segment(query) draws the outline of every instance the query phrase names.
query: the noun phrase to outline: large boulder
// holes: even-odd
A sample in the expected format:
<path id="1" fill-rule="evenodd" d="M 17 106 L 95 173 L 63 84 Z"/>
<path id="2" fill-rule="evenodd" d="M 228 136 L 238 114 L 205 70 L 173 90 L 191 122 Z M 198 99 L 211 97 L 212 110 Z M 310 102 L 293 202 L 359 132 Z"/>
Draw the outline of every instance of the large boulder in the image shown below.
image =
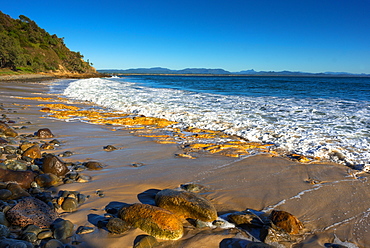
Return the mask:
<path id="1" fill-rule="evenodd" d="M 134 204 L 122 207 L 119 212 L 118 215 L 121 219 L 130 225 L 134 227 L 138 228 L 155 237 L 160 239 L 169 240 L 177 240 L 183 236 L 183 227 L 181 219 L 177 216 L 169 211 L 158 207 L 146 204 L 136 203 L 138 204 Z"/>
<path id="2" fill-rule="evenodd" d="M 58 217 L 57 213 L 44 202 L 36 198 L 32 197 L 26 197 L 18 201 L 16 205 L 6 212 L 6 217 L 9 222 L 13 225 L 17 225 L 22 227 L 26 227 L 28 225 L 32 224 L 38 226 L 42 228 L 48 228 Z"/>
<path id="3" fill-rule="evenodd" d="M 35 177 L 35 173 L 31 171 L 15 171 L 3 169 L 0 168 L 0 181 L 5 182 L 17 182 L 21 187 L 26 189 L 30 188 L 31 183 L 33 182 Z"/>
<path id="4" fill-rule="evenodd" d="M 274 210 L 273 210 L 270 215 L 270 219 L 274 225 L 275 224 L 278 227 L 286 231 L 287 233 L 292 234 L 297 234 L 303 229 L 303 225 L 296 217 L 289 213 L 284 211 Z"/>
<path id="5" fill-rule="evenodd" d="M 18 135 L 18 133 L 12 128 L 5 123 L 0 122 L 0 133 L 1 133 L 7 137 L 17 137 Z"/>
<path id="6" fill-rule="evenodd" d="M 196 219 L 207 222 L 211 222 L 217 219 L 217 212 L 215 208 L 211 202 L 204 198 L 194 193 L 185 191 L 181 191 L 169 189 L 165 189 L 157 193 L 155 200 L 157 206 L 168 210 L 183 218 L 187 218 Z"/>
<path id="7" fill-rule="evenodd" d="M 69 170 L 68 168 L 63 161 L 62 161 L 57 157 L 56 156 L 51 154 L 48 154 L 44 157 L 43 162 L 42 169 L 44 173 L 51 173 L 57 176 L 64 176 Z"/>

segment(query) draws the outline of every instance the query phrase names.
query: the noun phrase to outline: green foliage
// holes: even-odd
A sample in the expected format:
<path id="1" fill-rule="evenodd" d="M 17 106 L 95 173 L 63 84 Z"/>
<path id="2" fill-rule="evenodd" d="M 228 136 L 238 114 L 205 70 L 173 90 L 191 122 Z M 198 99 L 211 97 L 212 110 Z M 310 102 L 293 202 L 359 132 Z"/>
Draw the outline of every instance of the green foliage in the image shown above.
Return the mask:
<path id="1" fill-rule="evenodd" d="M 23 70 L 26 72 L 37 72 L 56 71 L 62 68 L 68 72 L 75 72 L 82 73 L 95 71 L 90 65 L 90 63 L 84 61 L 80 52 L 75 52 L 71 51 L 65 46 L 63 38 L 59 38 L 56 34 L 51 35 L 26 16 L 20 14 L 19 19 L 14 19 L 0 11 L 0 68 L 10 68 L 13 70 Z"/>

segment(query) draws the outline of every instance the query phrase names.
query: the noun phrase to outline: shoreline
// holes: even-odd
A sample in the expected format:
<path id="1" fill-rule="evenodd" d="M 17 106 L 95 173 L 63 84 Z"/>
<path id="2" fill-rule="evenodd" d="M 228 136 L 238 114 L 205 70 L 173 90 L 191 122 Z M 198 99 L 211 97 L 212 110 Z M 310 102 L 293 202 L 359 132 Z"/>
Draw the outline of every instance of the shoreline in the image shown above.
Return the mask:
<path id="1" fill-rule="evenodd" d="M 41 118 L 40 106 L 41 102 L 12 98 L 8 96 L 45 96 L 48 82 L 44 81 L 40 84 L 34 83 L 35 88 L 25 84 L 12 85 L 8 82 L 1 82 L 2 102 L 9 108 L 19 113 L 8 113 L 9 118 L 14 119 L 21 123 L 31 119 L 32 124 L 22 132 L 31 133 L 42 127 L 49 127 L 58 139 L 62 140 L 62 146 L 50 152 L 58 154 L 68 150 L 74 152 L 73 156 L 62 159 L 68 162 L 95 160 L 105 164 L 104 170 L 98 171 L 85 172 L 94 179 L 90 182 L 83 184 L 74 183 L 61 185 L 57 189 L 68 190 L 76 190 L 91 196 L 89 200 L 72 213 L 63 215 L 63 217 L 69 219 L 76 225 L 91 225 L 87 216 L 104 214 L 104 207 L 112 201 L 131 203 L 137 202 L 140 194 L 151 189 L 177 188 L 182 184 L 191 182 L 204 185 L 206 189 L 202 194 L 214 204 L 219 215 L 235 211 L 242 211 L 247 208 L 268 211 L 279 209 L 293 213 L 309 231 L 304 234 L 300 247 L 323 247 L 323 243 L 333 243 L 335 234 L 342 241 L 348 240 L 362 247 L 370 245 L 370 238 L 366 237 L 366 227 L 368 222 L 366 202 L 370 202 L 366 196 L 370 195 L 368 175 L 352 176 L 348 172 L 349 168 L 342 165 L 330 164 L 301 164 L 279 157 L 272 157 L 268 155 L 260 155 L 244 158 L 233 158 L 214 155 L 203 155 L 193 160 L 175 157 L 181 149 L 175 144 L 159 144 L 154 142 L 153 138 L 134 136 L 127 130 L 118 130 L 108 125 L 95 125 L 78 122 L 65 122 L 54 119 Z M 196 230 L 188 227 L 185 237 L 177 241 L 160 242 L 159 247 L 218 247 L 222 240 L 237 236 L 238 232 L 229 230 L 227 234 L 220 234 L 226 231 L 204 229 Z M 82 243 L 78 247 L 103 247 L 98 245 L 104 242 L 104 247 L 119 247 L 132 246 L 135 236 L 146 234 L 136 228 L 123 235 L 112 235 L 97 227 L 93 233 L 78 236 Z M 110 152 L 104 151 L 102 147 L 110 144 L 120 149 Z M 96 196 L 96 190 L 104 190 L 105 197 Z M 142 163 L 143 167 L 132 167 L 134 163 Z M 343 194 L 346 198 L 343 203 Z"/>

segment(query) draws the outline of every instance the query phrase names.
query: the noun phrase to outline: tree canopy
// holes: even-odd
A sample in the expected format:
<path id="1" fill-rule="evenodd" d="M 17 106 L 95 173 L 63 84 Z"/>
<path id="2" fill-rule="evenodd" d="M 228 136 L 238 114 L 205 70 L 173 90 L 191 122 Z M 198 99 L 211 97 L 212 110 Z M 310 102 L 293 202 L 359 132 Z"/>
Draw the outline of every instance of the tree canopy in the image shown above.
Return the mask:
<path id="1" fill-rule="evenodd" d="M 83 56 L 78 52 L 70 51 L 64 43 L 63 38 L 59 38 L 56 34 L 51 35 L 26 16 L 20 14 L 19 19 L 14 19 L 0 11 L 0 68 L 10 68 L 13 70 L 21 69 L 36 72 L 60 71 L 67 72 L 75 72 L 80 73 L 93 72 L 96 70 L 91 67 L 89 63 L 83 60 Z"/>

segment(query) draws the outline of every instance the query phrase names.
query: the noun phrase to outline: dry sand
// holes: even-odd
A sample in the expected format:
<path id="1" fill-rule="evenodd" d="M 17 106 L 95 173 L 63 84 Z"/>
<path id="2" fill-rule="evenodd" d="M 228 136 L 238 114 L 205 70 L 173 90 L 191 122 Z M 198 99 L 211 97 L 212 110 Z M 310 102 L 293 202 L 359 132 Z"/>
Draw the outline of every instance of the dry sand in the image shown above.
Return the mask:
<path id="1" fill-rule="evenodd" d="M 370 187 L 367 174 L 356 174 L 350 169 L 342 165 L 332 164 L 300 164 L 283 158 L 260 155 L 241 159 L 210 155 L 202 155 L 195 159 L 177 158 L 173 155 L 181 150 L 176 144 L 157 144 L 150 138 L 134 136 L 127 131 L 119 130 L 113 132 L 111 126 L 96 125 L 78 122 L 67 122 L 40 117 L 45 113 L 40 112 L 39 102 L 12 98 L 16 96 L 45 96 L 51 81 L 25 83 L 8 81 L 0 83 L 0 101 L 5 108 L 17 112 L 8 114 L 9 118 L 18 122 L 12 126 L 27 125 L 27 129 L 17 130 L 21 133 L 33 133 L 40 128 L 49 128 L 63 145 L 51 152 L 58 154 L 68 150 L 74 152 L 73 156 L 63 159 L 67 162 L 86 161 L 98 161 L 106 165 L 105 169 L 98 171 L 86 171 L 82 173 L 93 177 L 90 183 L 77 183 L 62 185 L 57 189 L 76 190 L 91 197 L 76 212 L 62 214 L 63 218 L 71 220 L 77 226 L 94 226 L 91 222 L 92 217 L 105 214 L 104 207 L 112 201 L 131 203 L 139 202 L 140 194 L 150 189 L 178 188 L 181 184 L 191 182 L 204 185 L 207 189 L 201 194 L 212 202 L 220 214 L 235 211 L 241 211 L 248 208 L 269 211 L 273 209 L 284 210 L 291 213 L 301 220 L 307 230 L 302 242 L 294 247 L 324 247 L 325 242 L 333 242 L 336 235 L 340 240 L 351 242 L 360 247 L 370 247 L 370 238 L 368 234 L 370 207 Z M 161 241 L 161 247 L 220 247 L 222 239 L 241 236 L 239 230 L 204 229 L 196 230 L 187 223 L 186 232 L 183 238 L 177 241 Z M 132 247 L 136 237 L 145 233 L 138 229 L 134 229 L 122 235 L 113 235 L 102 229 L 97 228 L 93 233 L 72 237 L 83 242 L 76 247 Z M 105 145 L 113 145 L 120 149 L 110 152 L 102 150 Z M 102 190 L 106 196 L 102 198 L 96 194 L 96 190 Z M 143 167 L 132 167 L 132 163 L 144 163 Z M 316 180 L 317 184 L 308 183 L 309 178 Z M 29 120 L 33 124 L 23 124 Z"/>

